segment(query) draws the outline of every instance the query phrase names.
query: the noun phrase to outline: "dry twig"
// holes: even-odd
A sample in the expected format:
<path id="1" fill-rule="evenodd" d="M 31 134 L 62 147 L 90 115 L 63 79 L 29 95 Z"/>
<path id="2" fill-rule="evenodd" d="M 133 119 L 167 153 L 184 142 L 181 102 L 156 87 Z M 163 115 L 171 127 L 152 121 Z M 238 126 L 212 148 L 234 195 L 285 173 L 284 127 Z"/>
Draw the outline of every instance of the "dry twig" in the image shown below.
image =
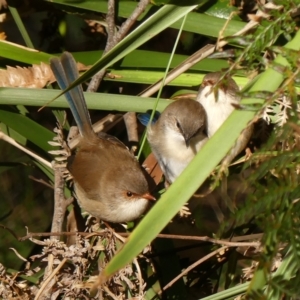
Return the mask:
<path id="1" fill-rule="evenodd" d="M 195 263 L 191 265 L 187 268 L 180 274 L 171 281 L 161 289 L 158 293 L 159 296 L 163 291 L 164 291 L 173 285 L 174 283 L 185 275 L 193 269 L 210 258 L 220 253 L 225 251 L 227 248 L 227 246 L 224 246 L 212 252 L 195 262 Z"/>
<path id="2" fill-rule="evenodd" d="M 54 192 L 55 192 L 54 197 L 54 211 L 52 223 L 51 232 L 61 232 L 67 208 L 72 202 L 74 198 L 66 199 L 65 200 L 64 193 L 64 182 L 63 171 L 66 169 L 57 165 L 54 168 L 55 175 Z M 56 236 L 50 236 L 53 238 Z"/>

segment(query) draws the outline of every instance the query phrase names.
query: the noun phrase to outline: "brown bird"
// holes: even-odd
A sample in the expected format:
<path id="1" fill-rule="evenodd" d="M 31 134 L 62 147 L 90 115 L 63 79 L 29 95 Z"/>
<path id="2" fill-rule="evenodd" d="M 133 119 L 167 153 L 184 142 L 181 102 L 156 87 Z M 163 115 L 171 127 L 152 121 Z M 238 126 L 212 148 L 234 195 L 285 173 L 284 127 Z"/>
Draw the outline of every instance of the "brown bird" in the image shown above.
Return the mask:
<path id="1" fill-rule="evenodd" d="M 220 80 L 223 75 L 220 71 L 213 73 L 209 73 L 204 77 L 197 96 L 197 101 L 203 105 L 207 115 L 207 132 L 209 139 L 214 134 L 225 121 L 233 111 L 235 106 L 239 106 L 241 98 L 239 94 L 239 88 L 235 81 L 230 76 L 226 76 L 220 83 Z M 246 146 L 253 132 L 253 126 L 251 123 L 241 134 L 233 147 L 224 159 L 223 161 L 223 165 L 228 165 Z"/>
<path id="2" fill-rule="evenodd" d="M 81 135 L 81 139 L 76 154 L 69 158 L 67 167 L 74 179 L 75 195 L 81 207 L 92 215 L 106 221 L 113 222 L 124 222 L 131 221 L 139 217 L 144 213 L 148 206 L 149 202 L 156 199 L 150 194 L 149 187 L 152 179 L 140 165 L 134 156 L 121 141 L 114 137 L 103 133 L 97 134 L 93 131 L 91 122 L 81 86 L 77 86 L 64 94 L 65 95 Z M 76 65 L 73 57 L 70 53 L 66 52 L 59 58 L 51 58 L 50 65 L 53 72 L 61 89 L 65 89 L 79 77 Z"/>
<path id="3" fill-rule="evenodd" d="M 238 94 L 239 88 L 235 81 L 229 76 L 225 77 L 224 81 L 219 82 L 222 75 L 224 75 L 220 72 L 213 73 L 209 73 L 204 77 L 197 96 L 197 101 L 202 104 L 206 112 L 207 116 L 207 129 L 208 137 L 210 138 L 224 122 L 233 111 L 235 107 L 231 104 L 238 104 L 240 101 L 240 97 Z M 218 83 L 217 87 L 213 87 Z"/>

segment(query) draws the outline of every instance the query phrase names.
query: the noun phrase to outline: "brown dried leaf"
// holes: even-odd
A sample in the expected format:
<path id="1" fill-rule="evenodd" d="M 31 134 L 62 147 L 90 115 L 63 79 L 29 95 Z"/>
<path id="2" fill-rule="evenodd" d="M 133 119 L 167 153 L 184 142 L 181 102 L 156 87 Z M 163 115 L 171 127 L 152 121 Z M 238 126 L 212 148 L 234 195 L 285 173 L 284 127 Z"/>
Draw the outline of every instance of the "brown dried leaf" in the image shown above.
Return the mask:
<path id="1" fill-rule="evenodd" d="M 49 82 L 51 83 L 55 81 L 55 79 L 49 65 L 42 62 L 40 65 L 34 65 L 31 67 L 25 68 L 17 66 L 16 68 L 7 66 L 7 70 L 0 70 L 0 87 L 15 87 L 38 88 L 42 88 Z M 79 71 L 85 70 L 88 68 L 81 63 L 76 63 Z"/>
<path id="2" fill-rule="evenodd" d="M 6 40 L 7 37 L 5 33 L 4 32 L 0 32 L 0 40 Z M 0 0 L 0 1 L 1 1 L 2 0 Z M 0 9 L 1 9 L 1 8 L 0 7 Z"/>
<path id="3" fill-rule="evenodd" d="M 163 173 L 155 157 L 152 152 L 148 155 L 148 156 L 143 163 L 143 166 L 153 179 L 156 184 L 157 186 L 162 179 Z"/>

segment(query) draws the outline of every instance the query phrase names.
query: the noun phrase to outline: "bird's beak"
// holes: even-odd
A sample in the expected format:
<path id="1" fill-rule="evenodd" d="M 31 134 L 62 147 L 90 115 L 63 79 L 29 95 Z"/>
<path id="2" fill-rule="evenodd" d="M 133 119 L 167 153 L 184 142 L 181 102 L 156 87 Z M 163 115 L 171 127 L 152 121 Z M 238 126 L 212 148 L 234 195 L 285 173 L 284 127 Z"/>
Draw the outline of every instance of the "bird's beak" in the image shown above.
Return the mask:
<path id="1" fill-rule="evenodd" d="M 190 137 L 184 137 L 185 142 L 187 149 L 190 145 Z"/>
<path id="2" fill-rule="evenodd" d="M 144 198 L 151 201 L 155 201 L 157 199 L 155 197 L 148 193 L 146 193 L 142 195 L 142 198 Z"/>

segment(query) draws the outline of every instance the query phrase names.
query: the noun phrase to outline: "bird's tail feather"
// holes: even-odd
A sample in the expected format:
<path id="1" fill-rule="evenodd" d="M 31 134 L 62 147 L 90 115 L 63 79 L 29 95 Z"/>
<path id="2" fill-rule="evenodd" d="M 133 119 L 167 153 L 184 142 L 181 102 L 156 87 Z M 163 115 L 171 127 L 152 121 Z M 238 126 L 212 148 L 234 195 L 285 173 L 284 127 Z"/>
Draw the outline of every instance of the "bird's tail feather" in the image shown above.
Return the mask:
<path id="1" fill-rule="evenodd" d="M 81 136 L 86 136 L 93 132 L 89 113 L 86 104 L 81 85 L 78 85 L 69 91 L 64 94 L 67 100 L 71 110 L 80 132 Z M 50 66 L 59 85 L 62 90 L 64 90 L 74 82 L 79 76 L 75 60 L 71 54 L 65 51 L 60 58 L 52 58 L 50 61 Z"/>

